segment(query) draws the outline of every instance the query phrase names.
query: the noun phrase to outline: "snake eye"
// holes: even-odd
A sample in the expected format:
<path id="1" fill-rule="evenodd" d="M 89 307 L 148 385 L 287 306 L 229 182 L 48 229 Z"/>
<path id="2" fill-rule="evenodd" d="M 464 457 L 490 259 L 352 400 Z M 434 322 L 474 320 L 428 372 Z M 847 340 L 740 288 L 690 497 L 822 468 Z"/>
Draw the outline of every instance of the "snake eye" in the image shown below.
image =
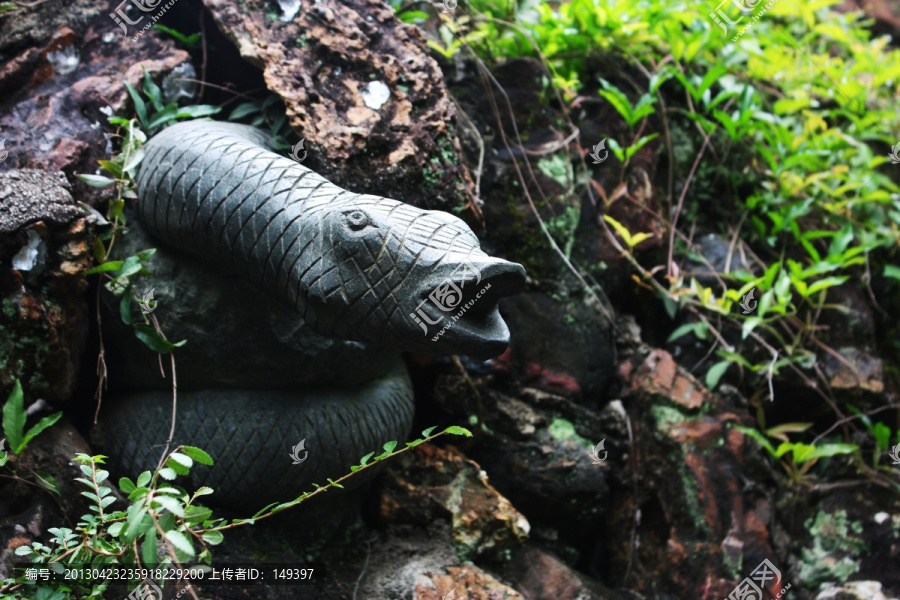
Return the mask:
<path id="1" fill-rule="evenodd" d="M 347 225 L 352 231 L 360 231 L 371 223 L 369 217 L 363 210 L 352 210 L 344 213 L 344 218 Z"/>

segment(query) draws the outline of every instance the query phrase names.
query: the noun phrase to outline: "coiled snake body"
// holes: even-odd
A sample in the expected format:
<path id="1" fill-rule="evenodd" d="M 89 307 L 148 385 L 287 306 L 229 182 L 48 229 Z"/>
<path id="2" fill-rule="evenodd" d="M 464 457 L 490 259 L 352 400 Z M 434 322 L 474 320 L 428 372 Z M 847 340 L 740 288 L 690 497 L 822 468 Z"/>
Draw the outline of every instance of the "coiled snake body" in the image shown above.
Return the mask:
<path id="1" fill-rule="evenodd" d="M 299 164 L 270 151 L 265 133 L 244 125 L 196 121 L 171 126 L 148 141 L 138 177 L 137 230 L 130 243 L 143 243 L 147 233 L 159 248 L 149 267 L 153 275 L 147 285 L 159 290 L 157 316 L 170 339 L 188 338 L 188 344 L 178 351 L 178 414 L 175 442 L 201 446 L 216 458 L 216 466 L 192 470 L 193 485 L 211 485 L 222 505 L 255 505 L 294 497 L 313 483 L 344 473 L 358 458 L 389 440 L 404 439 L 412 423 L 412 391 L 399 350 L 441 355 L 465 354 L 484 359 L 501 353 L 510 335 L 497 309 L 499 298 L 519 292 L 525 284 L 522 266 L 486 255 L 468 226 L 448 213 L 424 210 L 390 199 L 346 191 Z M 152 354 L 122 333 L 111 346 L 125 369 L 118 390 L 104 411 L 103 428 L 107 450 L 119 471 L 134 474 L 154 466 L 168 434 L 171 391 L 146 365 L 157 366 Z M 309 457 L 296 466 L 288 453 L 302 439 Z"/>

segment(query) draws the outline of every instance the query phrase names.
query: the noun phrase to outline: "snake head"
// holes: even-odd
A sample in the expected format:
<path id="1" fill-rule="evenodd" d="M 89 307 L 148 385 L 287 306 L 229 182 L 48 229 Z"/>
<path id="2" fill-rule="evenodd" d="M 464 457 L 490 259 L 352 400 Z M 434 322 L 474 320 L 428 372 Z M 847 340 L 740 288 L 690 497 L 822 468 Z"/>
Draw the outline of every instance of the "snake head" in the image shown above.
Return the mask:
<path id="1" fill-rule="evenodd" d="M 481 250 L 477 237 L 461 219 L 444 212 L 424 210 L 392 200 L 370 196 L 359 196 L 345 203 L 333 203 L 322 218 L 320 261 L 305 274 L 306 283 L 304 316 L 319 332 L 341 338 L 380 343 L 410 351 L 438 355 L 461 354 L 487 358 L 501 354 L 509 342 L 509 331 L 498 311 L 498 299 L 521 292 L 525 284 L 525 272 L 523 266 L 487 255 Z"/>

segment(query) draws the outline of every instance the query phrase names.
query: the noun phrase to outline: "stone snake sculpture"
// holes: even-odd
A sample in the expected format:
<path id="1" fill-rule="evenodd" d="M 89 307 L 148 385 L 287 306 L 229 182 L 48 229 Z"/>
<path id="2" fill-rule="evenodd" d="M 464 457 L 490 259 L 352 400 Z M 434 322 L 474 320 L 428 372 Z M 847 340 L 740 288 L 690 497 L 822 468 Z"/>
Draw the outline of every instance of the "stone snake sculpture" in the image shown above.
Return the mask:
<path id="1" fill-rule="evenodd" d="M 294 161 L 271 151 L 266 133 L 245 125 L 195 121 L 171 126 L 148 141 L 137 181 L 138 203 L 129 243 L 160 246 L 150 263 L 152 275 L 146 285 L 157 290 L 158 317 L 170 339 L 187 338 L 188 344 L 178 351 L 178 416 L 175 442 L 201 446 L 216 458 L 215 467 L 195 469 L 189 484 L 213 486 L 218 503 L 249 507 L 294 497 L 316 482 L 345 473 L 362 455 L 408 435 L 412 422 L 412 387 L 398 352 L 403 350 L 436 355 L 463 354 L 486 360 L 507 347 L 510 333 L 498 311 L 498 299 L 522 291 L 525 278 L 521 265 L 488 256 L 466 223 L 448 213 L 424 210 L 390 199 L 346 191 Z M 133 475 L 154 467 L 169 431 L 171 395 L 151 353 L 124 331 L 110 345 L 124 375 L 104 409 L 102 431 L 116 470 Z M 302 439 L 301 465 L 288 453 Z"/>

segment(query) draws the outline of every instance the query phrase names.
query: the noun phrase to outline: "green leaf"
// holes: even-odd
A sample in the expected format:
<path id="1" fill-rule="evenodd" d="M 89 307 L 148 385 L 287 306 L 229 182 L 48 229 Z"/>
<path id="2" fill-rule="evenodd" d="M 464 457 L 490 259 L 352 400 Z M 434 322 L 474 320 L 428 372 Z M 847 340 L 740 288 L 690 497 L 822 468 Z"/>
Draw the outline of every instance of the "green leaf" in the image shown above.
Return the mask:
<path id="1" fill-rule="evenodd" d="M 110 261 L 101 264 L 86 271 L 84 275 L 88 275 L 96 273 L 112 271 L 118 271 L 123 265 L 124 261 Z"/>
<path id="2" fill-rule="evenodd" d="M 161 495 L 153 496 L 153 502 L 158 504 L 159 506 L 180 517 L 185 517 L 185 512 L 182 503 L 177 499 L 170 496 Z"/>
<path id="3" fill-rule="evenodd" d="M 127 477 L 122 477 L 119 481 L 119 486 L 121 491 L 126 494 L 130 494 L 132 492 L 136 489 L 134 482 Z"/>
<path id="4" fill-rule="evenodd" d="M 257 103 L 249 102 L 238 105 L 229 116 L 228 120 L 232 121 L 240 119 L 246 116 L 260 112 L 261 108 Z"/>
<path id="5" fill-rule="evenodd" d="M 212 512 L 209 508 L 198 506 L 190 506 L 185 511 L 185 518 L 189 525 L 198 525 L 212 516 Z"/>
<path id="6" fill-rule="evenodd" d="M 857 451 L 859 447 L 853 444 L 836 443 L 834 444 L 826 444 L 815 447 L 804 456 L 803 462 L 825 457 L 829 457 L 837 455 L 847 454 L 851 454 Z"/>
<path id="7" fill-rule="evenodd" d="M 136 483 L 137 487 L 145 487 L 151 481 L 152 475 L 150 471 L 144 471 L 139 475 Z"/>
<path id="8" fill-rule="evenodd" d="M 144 564 L 150 567 L 155 567 L 158 562 L 157 535 L 157 530 L 153 527 L 145 536 L 142 545 L 141 554 Z"/>
<path id="9" fill-rule="evenodd" d="M 20 448 L 16 452 L 17 455 L 28 443 L 32 439 L 42 431 L 56 423 L 62 416 L 63 412 L 58 412 L 43 418 L 26 433 Z"/>
<path id="10" fill-rule="evenodd" d="M 138 92 L 129 82 L 125 82 L 125 86 L 133 103 L 134 103 L 136 112 L 141 124 L 147 129 L 147 112 L 145 103 Z"/>
<path id="11" fill-rule="evenodd" d="M 770 442 L 766 439 L 764 435 L 756 429 L 739 425 L 732 426 L 737 430 L 753 439 L 767 450 L 771 455 L 775 456 L 776 451 Z"/>
<path id="12" fill-rule="evenodd" d="M 371 452 L 361 458 L 360 463 L 360 465 L 365 466 L 369 459 L 371 459 L 373 455 L 374 457 L 374 452 Z"/>
<path id="13" fill-rule="evenodd" d="M 128 525 L 125 532 L 125 539 L 129 541 L 133 540 L 144 533 L 153 526 L 152 520 L 147 513 L 142 503 L 131 505 L 127 510 L 128 515 L 126 521 Z"/>
<path id="14" fill-rule="evenodd" d="M 215 492 L 211 487 L 203 486 L 195 491 L 194 496 L 197 497 L 213 494 Z"/>
<path id="15" fill-rule="evenodd" d="M 23 444 L 23 434 L 26 421 L 26 416 L 24 406 L 24 396 L 20 381 L 16 379 L 12 390 L 3 408 L 3 429 L 7 440 L 13 453 L 18 454 L 20 448 Z"/>
<path id="16" fill-rule="evenodd" d="M 193 460 L 185 454 L 174 452 L 169 456 L 169 460 L 174 462 L 179 466 L 183 468 L 184 472 L 181 472 L 176 465 L 167 463 L 170 466 L 181 474 L 187 474 L 193 465 Z"/>
<path id="17" fill-rule="evenodd" d="M 161 337 L 154 327 L 142 324 L 134 324 L 135 335 L 146 345 L 151 349 L 157 352 L 165 354 L 171 352 L 174 348 L 182 346 L 186 343 L 186 339 L 176 343 L 170 342 Z"/>
<path id="18" fill-rule="evenodd" d="M 143 89 L 144 92 L 151 101 L 156 111 L 163 110 L 162 94 L 160 88 L 152 79 L 149 72 L 149 71 L 144 70 Z"/>
<path id="19" fill-rule="evenodd" d="M 434 430 L 437 429 L 437 426 L 432 426 L 422 431 L 422 436 L 426 438 L 429 437 Z"/>
<path id="20" fill-rule="evenodd" d="M 224 538 L 223 534 L 219 531 L 207 531 L 202 534 L 201 537 L 204 541 L 212 545 L 217 545 L 221 543 Z"/>
<path id="21" fill-rule="evenodd" d="M 183 453 L 199 463 L 206 465 L 213 465 L 214 462 L 210 455 L 203 450 L 199 448 L 191 446 L 184 446 L 180 449 Z"/>
<path id="22" fill-rule="evenodd" d="M 886 265 L 883 272 L 883 276 L 895 279 L 900 281 L 900 267 L 893 265 Z"/>
<path id="23" fill-rule="evenodd" d="M 709 390 L 713 390 L 718 385 L 719 381 L 726 371 L 731 362 L 726 360 L 725 361 L 721 361 L 715 364 L 707 371 L 706 378 L 706 385 Z"/>
<path id="24" fill-rule="evenodd" d="M 123 322 L 128 325 L 132 324 L 132 311 L 131 309 L 133 296 L 129 293 L 124 293 L 120 302 L 119 308 L 120 310 L 120 317 Z"/>
<path id="25" fill-rule="evenodd" d="M 131 175 L 134 169 L 138 166 L 145 156 L 145 152 L 143 148 L 139 148 L 129 157 L 128 161 L 124 164 L 123 170 L 127 173 Z"/>
<path id="26" fill-rule="evenodd" d="M 467 437 L 472 437 L 473 434 L 468 430 L 462 427 L 456 426 L 450 426 L 445 429 L 442 433 L 453 435 L 459 435 Z"/>
<path id="27" fill-rule="evenodd" d="M 163 467 L 165 468 L 160 469 L 159 474 L 162 478 L 170 481 L 175 479 L 178 475 L 177 471 L 172 468 L 168 467 Z"/>
<path id="28" fill-rule="evenodd" d="M 178 531 L 172 530 L 166 532 L 164 535 L 165 539 L 173 545 L 178 550 L 190 556 L 194 556 L 195 552 L 191 540 L 184 534 Z"/>
<path id="29" fill-rule="evenodd" d="M 92 187 L 103 188 L 115 184 L 115 180 L 100 175 L 88 174 L 77 174 L 76 177 L 81 181 Z"/>
<path id="30" fill-rule="evenodd" d="M 61 492 L 59 487 L 53 476 L 43 470 L 37 469 L 35 471 L 37 482 L 43 487 L 60 496 Z"/>

